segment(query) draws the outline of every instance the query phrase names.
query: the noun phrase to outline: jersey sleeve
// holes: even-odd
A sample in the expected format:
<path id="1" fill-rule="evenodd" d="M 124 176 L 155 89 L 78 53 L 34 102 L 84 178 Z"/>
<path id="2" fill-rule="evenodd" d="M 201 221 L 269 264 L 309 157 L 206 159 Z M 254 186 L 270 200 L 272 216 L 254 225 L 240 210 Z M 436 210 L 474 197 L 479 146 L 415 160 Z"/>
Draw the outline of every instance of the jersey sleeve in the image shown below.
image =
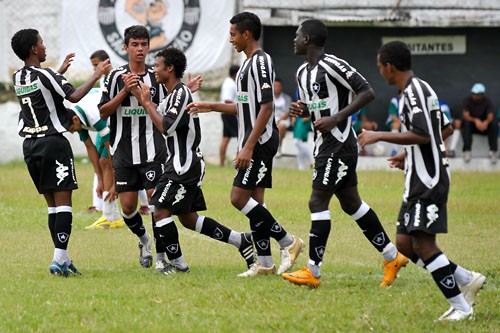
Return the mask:
<path id="1" fill-rule="evenodd" d="M 189 90 L 184 86 L 171 93 L 174 95 L 170 98 L 170 103 L 167 102 L 167 98 L 163 100 L 158 108 L 158 111 L 163 114 L 163 120 L 164 134 L 168 136 L 173 133 L 176 129 L 181 127 L 188 126 L 189 120 L 190 115 L 187 113 L 186 108 L 187 104 L 192 100 L 190 97 Z"/>
<path id="2" fill-rule="evenodd" d="M 354 93 L 358 94 L 366 90 L 372 88 L 368 82 L 355 68 L 351 66 L 345 61 L 341 59 L 332 57 L 325 57 L 323 61 L 328 76 L 331 80 L 336 80 L 346 88 Z"/>
<path id="3" fill-rule="evenodd" d="M 85 142 L 89 136 L 89 134 L 88 130 L 84 129 L 82 129 L 78 131 L 79 137 L 81 142 Z"/>
<path id="4" fill-rule="evenodd" d="M 61 96 L 61 97 L 66 98 L 72 94 L 76 90 L 71 83 L 68 82 L 64 76 L 56 72 L 49 68 L 46 68 L 45 71 L 40 72 L 48 75 L 41 75 L 41 79 L 44 81 L 44 85 Z"/>
<path id="5" fill-rule="evenodd" d="M 114 96 L 115 94 L 113 91 L 113 87 L 117 87 L 117 80 L 119 76 L 117 68 L 108 75 L 103 87 L 100 101 L 98 105 L 98 108 L 110 101 Z"/>
<path id="6" fill-rule="evenodd" d="M 251 69 L 254 73 L 253 77 L 255 78 L 255 85 L 257 93 L 257 102 L 260 104 L 268 103 L 273 101 L 273 87 L 274 69 L 271 58 L 267 53 L 261 52 L 256 57 L 256 61 L 252 65 Z"/>
<path id="7" fill-rule="evenodd" d="M 428 120 L 430 123 L 430 112 L 441 112 L 437 104 L 437 109 L 432 110 L 433 108 L 429 108 L 433 102 L 428 100 L 427 101 L 422 99 L 417 96 L 413 85 L 410 85 L 405 89 L 404 94 L 404 106 L 407 110 L 409 117 L 410 125 L 411 126 L 407 129 L 419 135 L 427 136 L 431 135 Z M 435 103 L 437 103 L 437 97 Z"/>

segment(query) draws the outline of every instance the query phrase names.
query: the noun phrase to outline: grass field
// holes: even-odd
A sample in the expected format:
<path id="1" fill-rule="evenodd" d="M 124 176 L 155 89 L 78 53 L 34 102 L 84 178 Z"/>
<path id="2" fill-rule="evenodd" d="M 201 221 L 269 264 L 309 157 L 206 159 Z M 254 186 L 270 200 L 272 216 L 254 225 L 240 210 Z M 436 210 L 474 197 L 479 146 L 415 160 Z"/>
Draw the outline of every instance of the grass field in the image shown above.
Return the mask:
<path id="1" fill-rule="evenodd" d="M 178 223 L 183 251 L 192 273 L 172 276 L 161 276 L 138 265 L 137 238 L 127 229 L 100 231 L 88 231 L 83 228 L 98 218 L 99 214 L 88 214 L 85 209 L 90 205 L 92 172 L 90 164 L 76 163 L 80 189 L 73 194 L 73 229 L 69 251 L 76 265 L 83 273 L 82 277 L 62 278 L 50 276 L 48 268 L 53 252 L 46 220 L 46 207 L 42 196 L 38 195 L 22 162 L 0 165 L 0 251 L 2 255 L 2 268 L 0 272 L 0 332 L 66 332 L 73 331 L 96 332 L 157 332 L 166 330 L 188 332 L 494 332 L 500 332 L 500 262 L 499 221 L 500 173 L 453 173 L 448 212 L 450 233 L 439 238 L 440 246 L 453 261 L 470 269 L 482 272 L 488 279 L 487 285 L 478 298 L 475 322 L 439 323 L 434 321 L 449 307 L 427 272 L 411 264 L 404 268 L 392 288 L 384 289 L 377 287 L 382 277 L 381 257 L 364 238 L 354 222 L 340 211 L 337 201 L 330 206 L 333 223 L 322 271 L 322 286 L 316 290 L 293 285 L 276 276 L 243 279 L 235 276 L 247 268 L 234 247 L 214 241 L 184 228 Z M 302 237 L 307 243 L 310 224 L 307 202 L 310 192 L 311 173 L 277 168 L 273 175 L 275 188 L 267 192 L 266 202 L 272 213 L 289 231 Z M 394 221 L 398 212 L 402 191 L 403 175 L 397 172 L 369 171 L 358 173 L 362 198 L 374 208 L 391 236 L 395 231 Z M 248 230 L 248 221 L 228 203 L 233 170 L 209 166 L 203 187 L 209 209 L 204 213 L 237 230 Z M 299 258 L 298 269 L 307 262 L 307 251 Z M 272 244 L 275 260 L 279 263 L 277 242 Z M 147 228 L 151 230 L 150 219 L 146 217 Z"/>

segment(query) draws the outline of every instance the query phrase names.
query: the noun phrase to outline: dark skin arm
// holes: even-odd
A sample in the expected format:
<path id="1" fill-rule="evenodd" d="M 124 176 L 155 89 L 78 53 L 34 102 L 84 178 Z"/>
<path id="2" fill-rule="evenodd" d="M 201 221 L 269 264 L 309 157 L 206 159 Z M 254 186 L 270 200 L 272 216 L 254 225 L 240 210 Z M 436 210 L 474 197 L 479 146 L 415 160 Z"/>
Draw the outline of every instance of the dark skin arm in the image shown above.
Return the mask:
<path id="1" fill-rule="evenodd" d="M 67 100 L 73 103 L 79 102 L 90 90 L 94 85 L 102 76 L 106 70 L 110 65 L 109 59 L 101 62 L 97 65 L 95 70 L 92 76 L 89 80 L 79 87 L 70 95 L 66 97 Z"/>
<path id="2" fill-rule="evenodd" d="M 235 168 L 240 169 L 246 169 L 250 166 L 250 161 L 252 158 L 254 148 L 260 136 L 263 132 L 265 128 L 267 122 L 272 114 L 273 109 L 273 105 L 272 101 L 267 103 L 261 104 L 260 110 L 256 120 L 253 128 L 245 144 L 242 148 L 238 153 L 234 163 Z"/>
<path id="3" fill-rule="evenodd" d="M 322 132 L 329 132 L 341 122 L 349 117 L 367 104 L 375 98 L 374 90 L 371 88 L 358 93 L 351 103 L 337 113 L 329 117 L 323 117 L 315 121 L 313 125 L 316 129 Z"/>

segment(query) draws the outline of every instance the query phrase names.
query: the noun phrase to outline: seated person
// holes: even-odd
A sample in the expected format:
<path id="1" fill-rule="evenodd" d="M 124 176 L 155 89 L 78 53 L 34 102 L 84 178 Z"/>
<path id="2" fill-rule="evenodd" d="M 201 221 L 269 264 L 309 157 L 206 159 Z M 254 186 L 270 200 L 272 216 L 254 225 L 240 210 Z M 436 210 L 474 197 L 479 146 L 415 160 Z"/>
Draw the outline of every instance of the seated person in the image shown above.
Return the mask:
<path id="1" fill-rule="evenodd" d="M 490 149 L 490 159 L 492 164 L 495 164 L 497 159 L 498 131 L 499 127 L 492 101 L 489 97 L 485 95 L 485 86 L 481 83 L 475 83 L 471 90 L 471 94 L 465 98 L 462 104 L 462 134 L 464 143 L 463 148 L 465 162 L 469 162 L 471 159 L 472 137 L 473 133 L 487 135 Z"/>

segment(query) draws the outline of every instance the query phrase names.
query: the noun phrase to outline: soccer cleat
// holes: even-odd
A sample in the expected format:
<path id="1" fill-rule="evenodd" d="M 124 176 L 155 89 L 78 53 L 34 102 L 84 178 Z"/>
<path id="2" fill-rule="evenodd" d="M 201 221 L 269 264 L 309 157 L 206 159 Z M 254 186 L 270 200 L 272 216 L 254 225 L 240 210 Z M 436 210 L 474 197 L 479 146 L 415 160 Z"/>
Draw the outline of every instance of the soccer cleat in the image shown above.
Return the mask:
<path id="1" fill-rule="evenodd" d="M 282 273 L 281 276 L 288 281 L 298 285 L 306 285 L 312 288 L 317 288 L 320 284 L 320 277 L 315 277 L 312 272 L 307 266 L 297 271 L 289 273 Z"/>
<path id="2" fill-rule="evenodd" d="M 175 274 L 176 270 L 174 266 L 169 263 L 165 260 L 158 260 L 160 261 L 156 261 L 155 270 L 155 272 L 166 275 L 170 275 Z"/>
<path id="3" fill-rule="evenodd" d="M 54 260 L 49 267 L 50 273 L 55 276 L 61 276 L 66 277 L 70 274 L 68 270 L 68 266 L 65 264 L 60 264 L 56 261 Z"/>
<path id="4" fill-rule="evenodd" d="M 463 295 L 469 305 L 472 306 L 475 304 L 475 298 L 486 282 L 486 277 L 483 275 L 479 273 L 471 271 L 472 274 L 471 281 L 467 284 L 460 288 Z"/>
<path id="5" fill-rule="evenodd" d="M 119 218 L 121 219 L 111 222 L 110 223 L 110 228 L 112 229 L 121 228 L 125 226 L 125 224 L 123 218 Z"/>
<path id="6" fill-rule="evenodd" d="M 464 160 L 467 164 L 468 163 L 471 161 L 471 151 L 464 151 Z"/>
<path id="7" fill-rule="evenodd" d="M 238 274 L 238 277 L 248 277 L 260 275 L 271 275 L 275 274 L 276 268 L 275 270 L 275 265 L 269 268 L 264 267 L 257 263 L 255 263 L 250 266 L 248 270 L 240 274 Z"/>
<path id="8" fill-rule="evenodd" d="M 297 258 L 301 252 L 304 246 L 303 240 L 295 236 L 291 236 L 293 237 L 293 243 L 289 246 L 281 249 L 280 254 L 281 260 L 280 265 L 277 271 L 277 274 L 280 275 L 290 269 L 295 263 Z"/>
<path id="9" fill-rule="evenodd" d="M 151 213 L 148 205 L 141 205 L 139 209 L 140 214 L 143 215 L 150 215 L 150 213 Z"/>
<path id="10" fill-rule="evenodd" d="M 148 243 L 145 245 L 139 242 L 139 248 L 140 252 L 139 257 L 139 261 L 142 267 L 147 268 L 151 267 L 152 265 L 153 258 L 151 250 L 151 237 L 149 237 Z"/>
<path id="11" fill-rule="evenodd" d="M 489 156 L 490 156 L 490 160 L 491 164 L 496 164 L 497 162 L 497 151 L 490 151 Z"/>
<path id="12" fill-rule="evenodd" d="M 455 322 L 465 320 L 465 319 L 470 320 L 474 320 L 475 318 L 473 307 L 471 306 L 469 312 L 462 311 L 454 308 L 452 307 L 445 312 L 438 320 L 439 321 L 446 321 Z"/>
<path id="13" fill-rule="evenodd" d="M 247 264 L 247 267 L 250 268 L 255 262 L 255 256 L 252 239 L 252 234 L 251 232 L 247 232 L 245 233 L 241 233 L 241 244 L 239 248 L 239 251 L 241 255 L 245 260 Z"/>
<path id="14" fill-rule="evenodd" d="M 72 261 L 71 261 L 69 265 L 68 264 L 67 269 L 69 273 L 69 275 L 82 275 L 80 271 L 75 267 Z"/>
<path id="15" fill-rule="evenodd" d="M 92 224 L 84 228 L 88 230 L 99 229 L 110 229 L 111 227 L 111 222 L 110 222 L 103 216 L 100 218 Z"/>
<path id="16" fill-rule="evenodd" d="M 189 266 L 185 266 L 184 268 L 173 265 L 172 265 L 174 268 L 176 272 L 185 273 L 189 273 L 190 271 L 190 270 Z"/>
<path id="17" fill-rule="evenodd" d="M 392 284 L 397 277 L 398 272 L 401 268 L 406 266 L 409 261 L 409 259 L 405 256 L 399 252 L 398 252 L 397 256 L 395 260 L 389 262 L 384 260 L 384 277 L 380 285 L 381 287 L 388 286 L 392 285 Z"/>

